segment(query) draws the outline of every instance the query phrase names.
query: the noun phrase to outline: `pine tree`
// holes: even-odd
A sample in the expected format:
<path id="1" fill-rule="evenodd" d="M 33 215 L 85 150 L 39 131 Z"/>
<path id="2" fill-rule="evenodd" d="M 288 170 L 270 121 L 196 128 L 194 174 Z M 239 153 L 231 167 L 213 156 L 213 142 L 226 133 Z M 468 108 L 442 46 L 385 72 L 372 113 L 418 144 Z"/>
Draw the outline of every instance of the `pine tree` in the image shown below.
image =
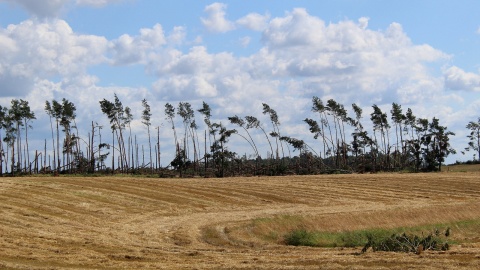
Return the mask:
<path id="1" fill-rule="evenodd" d="M 146 99 L 143 99 L 142 102 L 143 109 L 142 114 L 142 123 L 147 127 L 148 139 L 149 144 L 150 168 L 150 169 L 153 174 L 153 164 L 152 153 L 151 138 L 150 134 L 151 116 L 152 116 L 150 107 L 148 104 Z"/>
<path id="2" fill-rule="evenodd" d="M 480 159 L 480 117 L 479 117 L 477 122 L 471 121 L 467 124 L 466 128 L 470 130 L 470 134 L 466 136 L 470 139 L 467 149 L 466 147 L 465 149 L 466 151 L 473 150 L 477 152 L 476 154 L 478 154 L 477 158 Z"/>

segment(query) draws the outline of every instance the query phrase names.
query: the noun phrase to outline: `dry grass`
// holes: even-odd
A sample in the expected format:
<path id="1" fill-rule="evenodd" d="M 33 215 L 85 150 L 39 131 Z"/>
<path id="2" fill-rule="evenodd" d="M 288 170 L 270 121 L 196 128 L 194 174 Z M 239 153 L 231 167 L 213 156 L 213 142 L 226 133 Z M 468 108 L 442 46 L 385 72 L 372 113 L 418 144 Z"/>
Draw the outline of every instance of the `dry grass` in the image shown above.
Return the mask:
<path id="1" fill-rule="evenodd" d="M 442 170 L 445 172 L 480 172 L 480 164 L 462 164 L 460 165 L 451 165 L 445 166 Z"/>
<path id="2" fill-rule="evenodd" d="M 451 234 L 464 242 L 445 253 L 424 252 L 420 255 L 376 253 L 358 255 L 359 249 L 325 249 L 283 246 L 277 242 L 282 232 L 300 225 L 331 232 L 379 227 L 391 228 L 453 222 L 480 218 L 480 173 L 443 173 L 439 174 L 399 174 L 269 177 L 214 179 L 153 179 L 118 177 L 88 178 L 0 178 L 0 268 L 21 269 L 214 269 L 249 269 L 367 269 L 378 268 L 401 269 L 411 268 L 434 269 L 480 269 L 480 237 L 469 231 L 453 230 Z"/>

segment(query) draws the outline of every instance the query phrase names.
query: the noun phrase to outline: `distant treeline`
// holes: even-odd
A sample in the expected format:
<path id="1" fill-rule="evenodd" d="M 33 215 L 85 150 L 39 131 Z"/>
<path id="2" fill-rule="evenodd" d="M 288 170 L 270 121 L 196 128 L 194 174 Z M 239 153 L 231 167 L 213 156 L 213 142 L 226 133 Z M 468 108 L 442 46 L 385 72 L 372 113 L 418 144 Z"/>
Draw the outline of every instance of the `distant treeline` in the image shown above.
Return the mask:
<path id="1" fill-rule="evenodd" d="M 312 98 L 312 116 L 303 120 L 305 129 L 309 129 L 315 141 L 307 145 L 304 139 L 284 136 L 277 112 L 267 104 L 263 102 L 263 114 L 269 118 L 268 123 L 261 123 L 257 116 L 229 116 L 225 123 L 212 121 L 211 108 L 205 101 L 200 109 L 194 110 L 189 102 L 181 102 L 176 106 L 169 103 L 165 104 L 164 116 L 173 132 L 174 157 L 165 168 L 161 166 L 160 127 L 152 129 L 151 110 L 147 100 L 142 100 L 141 122 L 146 127 L 148 135 L 148 145 L 138 144 L 136 135 L 132 133 L 130 124 L 134 118 L 131 108 L 123 105 L 116 94 L 112 101 L 105 99 L 99 102 L 101 111 L 109 121 L 111 140 L 102 139 L 101 126 L 92 121 L 91 130 L 82 138 L 76 124 L 76 106 L 66 99 L 45 101 L 45 112 L 50 118 L 51 138 L 46 138 L 43 149 L 30 150 L 28 135 L 36 116 L 30 108 L 28 101 L 13 99 L 9 108 L 0 106 L 0 175 L 37 174 L 82 174 L 105 173 L 153 174 L 161 176 L 193 176 L 212 177 L 260 175 L 312 174 L 344 172 L 411 171 L 439 171 L 448 154 L 455 153 L 448 140 L 455 134 L 440 124 L 439 118 L 417 118 L 410 109 L 403 111 L 402 106 L 393 102 L 389 116 L 375 104 L 369 117 L 371 129 L 367 131 L 363 123 L 362 108 L 352 103 L 352 114 L 348 114 L 344 106 L 332 99 L 325 102 L 316 96 Z M 470 122 L 466 127 L 471 131 L 466 151 L 472 150 L 480 156 L 480 117 L 477 122 Z M 241 155 L 232 151 L 229 142 L 230 136 L 238 136 L 249 145 L 252 153 Z M 262 157 L 258 147 L 261 143 L 269 149 L 268 154 Z M 196 116 L 204 119 L 203 131 L 197 125 Z M 262 142 L 253 139 L 264 138 Z"/>

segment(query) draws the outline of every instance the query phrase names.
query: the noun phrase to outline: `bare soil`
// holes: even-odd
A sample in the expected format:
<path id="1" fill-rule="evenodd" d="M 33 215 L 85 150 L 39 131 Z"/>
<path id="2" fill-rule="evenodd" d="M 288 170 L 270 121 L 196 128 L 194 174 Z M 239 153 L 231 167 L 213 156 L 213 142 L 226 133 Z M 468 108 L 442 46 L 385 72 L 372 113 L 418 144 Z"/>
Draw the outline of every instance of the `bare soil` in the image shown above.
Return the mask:
<path id="1" fill-rule="evenodd" d="M 399 253 L 371 252 L 360 254 L 361 248 L 325 248 L 293 247 L 263 239 L 249 227 L 254 219 L 287 215 L 299 216 L 312 221 L 325 231 L 339 231 L 379 227 L 388 228 L 442 223 L 480 218 L 480 172 L 451 173 L 299 176 L 210 179 L 168 179 L 117 177 L 54 177 L 0 178 L 0 268 L 13 269 L 480 269 L 480 234 L 465 233 L 452 227 L 452 233 L 459 242 L 445 252 L 425 252 L 420 255 Z"/>

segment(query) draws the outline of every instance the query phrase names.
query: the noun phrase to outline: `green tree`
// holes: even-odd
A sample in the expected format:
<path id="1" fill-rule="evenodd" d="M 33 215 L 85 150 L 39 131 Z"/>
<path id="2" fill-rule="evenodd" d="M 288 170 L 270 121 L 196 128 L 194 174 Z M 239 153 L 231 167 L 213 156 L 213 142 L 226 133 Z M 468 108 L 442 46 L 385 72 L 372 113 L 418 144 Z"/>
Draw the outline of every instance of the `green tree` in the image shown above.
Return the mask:
<path id="1" fill-rule="evenodd" d="M 404 156 L 403 133 L 402 123 L 405 121 L 406 117 L 407 116 L 403 115 L 401 105 L 392 102 L 391 117 L 392 120 L 395 125 L 396 142 L 395 149 L 395 157 L 394 161 L 396 164 L 397 160 L 397 156 L 401 151 L 401 156 Z M 399 141 L 400 138 L 400 143 Z"/>
<path id="2" fill-rule="evenodd" d="M 263 114 L 268 114 L 273 127 L 273 132 L 270 133 L 270 136 L 274 137 L 276 141 L 276 148 L 275 157 L 278 161 L 279 157 L 279 145 L 280 145 L 282 151 L 282 155 L 284 158 L 284 152 L 283 145 L 281 142 L 279 143 L 279 139 L 281 136 L 279 128 L 280 123 L 279 120 L 277 112 L 267 104 L 266 103 L 262 103 L 263 107 Z"/>
<path id="3" fill-rule="evenodd" d="M 116 94 L 114 96 L 114 102 L 109 101 L 105 99 L 99 102 L 101 107 L 102 112 L 109 118 L 111 126 L 112 133 L 116 135 L 118 144 L 118 148 L 120 157 L 120 168 L 123 172 L 123 170 L 128 167 L 126 156 L 125 146 L 123 134 L 123 129 L 125 129 L 126 121 L 125 110 L 121 102 Z M 115 160 L 114 155 L 113 157 L 112 164 Z"/>
<path id="4" fill-rule="evenodd" d="M 2 127 L 5 131 L 5 137 L 4 135 L 3 140 L 7 145 L 7 155 L 10 147 L 11 151 L 10 164 L 11 168 L 10 168 L 12 175 L 15 173 L 17 166 L 15 166 L 15 145 L 17 137 L 16 138 L 17 132 L 16 127 L 10 113 L 10 110 L 7 108 L 3 108 L 4 117 L 2 123 Z"/>
<path id="5" fill-rule="evenodd" d="M 166 121 L 167 119 L 170 123 L 172 127 L 173 133 L 174 131 L 174 139 L 176 152 L 176 156 L 178 156 L 180 152 L 180 147 L 178 143 L 177 135 L 175 127 L 175 120 L 174 122 L 175 114 L 175 109 L 170 103 L 166 103 L 165 105 L 165 109 Z"/>
<path id="6" fill-rule="evenodd" d="M 423 155 L 425 155 L 426 166 L 427 170 L 431 171 L 436 170 L 441 171 L 441 166 L 447 156 L 452 153 L 455 154 L 456 152 L 450 145 L 449 141 L 449 137 L 455 135 L 455 133 L 448 131 L 447 127 L 439 125 L 439 119 L 434 117 L 428 126 L 428 133 L 425 137 L 426 146 L 427 152 Z"/>
<path id="7" fill-rule="evenodd" d="M 7 122 L 8 110 L 6 107 L 2 107 L 0 104 L 0 176 L 3 175 L 3 165 L 5 154 L 5 152 L 3 146 L 3 142 L 2 130 L 5 129 L 6 123 Z"/>
<path id="8" fill-rule="evenodd" d="M 471 121 L 467 124 L 466 128 L 470 130 L 470 134 L 466 136 L 469 138 L 468 147 L 464 149 L 467 151 L 471 150 L 476 151 L 476 155 L 477 153 L 479 155 L 476 157 L 480 159 L 480 117 L 479 117 L 477 122 Z M 474 161 L 475 159 L 475 154 L 474 155 Z"/>
<path id="9" fill-rule="evenodd" d="M 51 128 L 52 141 L 53 157 L 54 162 L 53 163 L 53 169 L 55 172 L 56 168 L 56 152 L 55 148 L 54 131 L 53 127 L 52 118 L 56 118 L 56 115 L 54 110 L 53 107 L 49 101 L 46 101 L 45 104 L 45 110 L 48 116 L 49 116 Z M 46 157 L 45 158 L 46 160 Z"/>
<path id="10" fill-rule="evenodd" d="M 213 132 L 219 134 L 218 139 L 214 141 L 213 145 L 211 146 L 211 150 L 213 159 L 217 165 L 217 168 L 219 168 L 219 171 L 217 171 L 217 177 L 225 177 L 225 169 L 228 165 L 229 161 L 234 158 L 236 154 L 233 152 L 229 151 L 226 145 L 231 135 L 237 132 L 235 129 L 228 129 L 221 123 L 213 123 L 212 126 L 215 131 Z"/>
<path id="11" fill-rule="evenodd" d="M 317 137 L 320 136 L 322 137 L 323 145 L 323 158 L 326 158 L 333 153 L 337 152 L 335 146 L 331 129 L 327 115 L 327 109 L 322 100 L 315 96 L 312 99 L 312 106 L 311 111 L 318 114 L 319 119 L 320 123 L 309 121 L 306 122 L 309 124 L 312 133 L 318 133 Z M 328 137 L 324 130 L 328 129 L 330 137 Z"/>
<path id="12" fill-rule="evenodd" d="M 204 122 L 206 125 L 208 130 L 209 146 L 210 150 L 212 146 L 212 142 L 211 138 L 212 136 L 214 137 L 214 141 L 216 141 L 215 132 L 214 128 L 211 121 L 211 109 L 209 105 L 205 102 L 202 102 L 202 108 L 197 110 L 198 112 L 204 116 Z M 206 177 L 206 172 L 208 167 L 209 159 L 211 156 L 207 151 L 206 143 L 207 138 L 206 133 L 208 132 L 205 132 L 205 151 L 204 155 L 205 163 L 205 175 Z"/>
<path id="13" fill-rule="evenodd" d="M 28 101 L 27 101 L 20 99 L 20 109 L 21 117 L 23 121 L 23 126 L 25 130 L 25 135 L 26 151 L 27 155 L 26 159 L 27 163 L 29 166 L 29 172 L 31 173 L 29 149 L 28 136 L 28 129 L 34 128 L 29 124 L 32 120 L 36 119 L 34 112 L 31 109 L 29 105 Z"/>
<path id="14" fill-rule="evenodd" d="M 66 168 L 71 172 L 74 152 L 72 147 L 76 146 L 76 151 L 77 155 L 76 158 L 77 164 L 80 160 L 78 153 L 79 152 L 76 135 L 72 134 L 71 127 L 72 129 L 71 123 L 75 120 L 76 116 L 76 109 L 75 105 L 71 102 L 64 98 L 62 100 L 61 107 L 59 115 L 60 119 L 60 126 L 62 126 L 65 135 L 64 144 L 64 152 L 67 156 Z"/>
<path id="15" fill-rule="evenodd" d="M 150 168 L 150 169 L 153 174 L 153 165 L 152 152 L 151 139 L 150 132 L 151 118 L 152 114 L 151 113 L 151 109 L 146 99 L 143 99 L 142 102 L 143 109 L 142 114 L 142 123 L 147 127 L 148 139 L 149 144 Z"/>
<path id="16" fill-rule="evenodd" d="M 347 155 L 348 147 L 346 143 L 345 127 L 345 123 L 348 122 L 348 119 L 346 111 L 343 105 L 339 103 L 332 99 L 329 99 L 327 103 L 326 109 L 329 115 L 331 115 L 333 119 L 335 131 L 335 141 L 332 143 L 335 145 L 336 165 L 339 166 L 340 159 L 342 161 L 342 165 L 346 167 L 347 161 Z"/>
<path id="17" fill-rule="evenodd" d="M 273 155 L 273 148 L 270 140 L 265 130 L 262 126 L 261 123 L 256 117 L 252 116 L 247 116 L 245 117 L 246 123 L 246 129 L 254 128 L 256 129 L 260 129 L 263 133 L 265 136 L 270 147 L 271 152 Z M 267 157 L 270 158 L 272 157 Z"/>
<path id="18" fill-rule="evenodd" d="M 181 116 L 183 120 L 185 132 L 185 139 L 184 137 L 185 146 L 184 146 L 187 151 L 187 157 L 189 153 L 189 142 L 188 137 L 190 137 L 192 142 L 193 147 L 194 159 L 194 166 L 196 167 L 198 159 L 197 151 L 197 147 L 195 139 L 197 137 L 196 134 L 197 125 L 196 125 L 194 117 L 194 111 L 192 108 L 190 103 L 186 102 L 180 102 L 178 107 L 177 114 Z"/>
<path id="19" fill-rule="evenodd" d="M 12 132 L 15 132 L 15 134 L 12 138 L 16 145 L 12 146 L 17 148 L 17 155 L 16 166 L 17 170 L 21 170 L 22 159 L 22 155 L 21 132 L 21 127 L 23 126 L 22 109 L 21 100 L 13 99 L 11 102 L 11 106 L 8 111 L 10 121 L 12 122 L 13 126 Z M 12 160 L 14 155 L 15 151 L 12 151 Z"/>
<path id="20" fill-rule="evenodd" d="M 351 124 L 354 128 L 354 132 L 352 134 L 353 139 L 352 146 L 353 153 L 355 154 L 356 165 L 358 166 L 360 163 L 359 154 L 361 157 L 361 164 L 363 167 L 362 171 L 366 171 L 366 161 L 365 157 L 367 153 L 367 147 L 371 147 L 373 143 L 372 139 L 369 136 L 367 131 L 365 131 L 363 126 L 361 122 L 362 116 L 363 111 L 361 107 L 354 103 L 352 107 L 355 114 L 355 118 L 350 120 Z"/>
<path id="21" fill-rule="evenodd" d="M 133 119 L 133 115 L 130 108 L 127 105 L 124 110 L 125 114 L 124 121 L 125 125 L 128 126 L 129 131 L 129 135 L 127 143 L 128 143 L 127 164 L 130 166 L 128 167 L 133 169 L 135 162 L 134 156 L 133 141 L 131 129 L 131 123 Z"/>
<path id="22" fill-rule="evenodd" d="M 381 141 L 381 145 L 382 153 L 384 158 L 383 167 L 384 169 L 390 166 L 389 161 L 390 153 L 389 132 L 390 126 L 387 119 L 387 114 L 382 112 L 382 110 L 375 104 L 372 106 L 374 110 L 371 114 L 371 120 L 373 124 L 375 142 L 377 150 L 379 148 L 378 139 L 377 141 L 376 131 L 380 131 Z"/>
<path id="23" fill-rule="evenodd" d="M 247 125 L 244 119 L 241 118 L 236 115 L 232 117 L 228 117 L 228 119 L 230 122 L 230 123 L 238 126 L 245 130 L 246 134 L 247 134 L 248 138 L 242 135 L 237 133 L 240 136 L 246 140 L 250 145 L 253 149 L 255 153 L 255 158 L 256 160 L 259 156 L 258 148 L 257 148 L 255 143 L 252 137 L 247 128 Z"/>

